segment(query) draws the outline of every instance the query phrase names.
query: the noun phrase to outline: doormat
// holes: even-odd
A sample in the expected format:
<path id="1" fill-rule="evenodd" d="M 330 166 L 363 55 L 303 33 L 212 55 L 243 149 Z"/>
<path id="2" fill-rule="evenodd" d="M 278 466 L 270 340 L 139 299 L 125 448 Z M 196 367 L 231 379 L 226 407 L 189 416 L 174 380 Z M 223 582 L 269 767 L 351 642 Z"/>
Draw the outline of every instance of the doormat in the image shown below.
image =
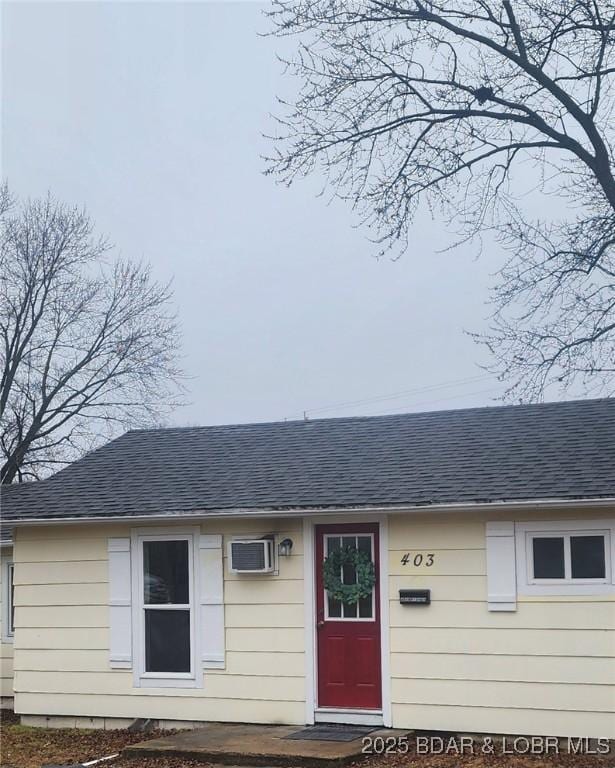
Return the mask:
<path id="1" fill-rule="evenodd" d="M 355 726 L 328 724 L 322 724 L 308 727 L 284 737 L 284 739 L 295 740 L 313 740 L 337 742 L 348 742 L 353 741 L 367 735 L 377 729 L 372 726 Z"/>

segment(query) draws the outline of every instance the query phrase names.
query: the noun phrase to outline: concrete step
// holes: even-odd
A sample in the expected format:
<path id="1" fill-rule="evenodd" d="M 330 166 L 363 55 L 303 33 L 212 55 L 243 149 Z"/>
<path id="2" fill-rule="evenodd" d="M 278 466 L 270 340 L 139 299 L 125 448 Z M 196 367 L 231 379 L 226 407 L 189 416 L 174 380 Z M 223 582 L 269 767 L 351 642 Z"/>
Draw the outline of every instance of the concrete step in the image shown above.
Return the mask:
<path id="1" fill-rule="evenodd" d="M 361 734 L 351 741 L 338 741 L 303 739 L 287 739 L 305 726 L 277 726 L 209 723 L 197 729 L 130 745 L 121 752 L 124 756 L 157 757 L 177 757 L 196 761 L 228 766 L 278 766 L 282 768 L 298 767 L 307 768 L 337 768 L 355 761 L 362 756 L 364 744 Z M 389 729 L 375 729 L 368 736 L 373 739 L 378 736 L 386 738 L 405 736 L 409 732 Z"/>

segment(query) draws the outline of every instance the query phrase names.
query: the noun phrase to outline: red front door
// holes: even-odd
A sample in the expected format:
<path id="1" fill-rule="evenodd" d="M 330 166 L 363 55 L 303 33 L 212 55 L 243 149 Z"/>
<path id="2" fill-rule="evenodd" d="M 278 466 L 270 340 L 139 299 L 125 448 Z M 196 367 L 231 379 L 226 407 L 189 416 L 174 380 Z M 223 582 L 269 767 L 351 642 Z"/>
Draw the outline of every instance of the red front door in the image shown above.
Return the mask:
<path id="1" fill-rule="evenodd" d="M 377 524 L 317 525 L 315 555 L 317 597 L 316 602 L 318 690 L 318 707 L 365 709 L 380 709 L 382 704 L 381 691 L 380 610 L 379 589 L 379 541 Z M 371 597 L 362 599 L 357 603 L 351 604 L 330 598 L 324 589 L 323 580 L 323 561 L 333 550 L 341 547 L 357 548 L 369 554 L 375 567 L 376 581 Z M 357 583 L 354 565 L 343 565 L 342 582 L 346 584 Z"/>

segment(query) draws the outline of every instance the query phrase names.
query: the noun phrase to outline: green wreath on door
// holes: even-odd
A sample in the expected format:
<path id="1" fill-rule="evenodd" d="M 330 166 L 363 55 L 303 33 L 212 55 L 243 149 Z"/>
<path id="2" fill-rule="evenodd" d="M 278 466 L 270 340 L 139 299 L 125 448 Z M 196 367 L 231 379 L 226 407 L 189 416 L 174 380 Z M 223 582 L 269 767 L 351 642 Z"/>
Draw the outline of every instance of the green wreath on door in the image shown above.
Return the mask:
<path id="1" fill-rule="evenodd" d="M 375 568 L 370 556 L 367 552 L 349 546 L 333 550 L 323 562 L 323 583 L 329 597 L 347 604 L 355 604 L 361 599 L 371 597 L 372 591 L 376 581 Z M 356 573 L 357 582 L 353 584 L 343 584 L 341 577 L 342 567 L 345 565 L 353 565 Z"/>

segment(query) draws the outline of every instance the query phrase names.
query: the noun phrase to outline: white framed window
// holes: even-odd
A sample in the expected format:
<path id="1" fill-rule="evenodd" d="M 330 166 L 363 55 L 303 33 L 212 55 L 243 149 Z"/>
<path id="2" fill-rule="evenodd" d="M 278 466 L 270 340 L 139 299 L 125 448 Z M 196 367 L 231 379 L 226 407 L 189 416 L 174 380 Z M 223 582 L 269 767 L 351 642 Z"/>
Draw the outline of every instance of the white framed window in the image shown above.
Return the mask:
<path id="1" fill-rule="evenodd" d="M 2 594 L 3 611 L 2 616 L 2 638 L 3 642 L 13 642 L 15 621 L 14 590 L 14 563 L 10 560 L 6 560 L 3 567 L 2 580 L 3 587 Z"/>
<path id="2" fill-rule="evenodd" d="M 614 550 L 615 546 L 615 521 L 604 520 L 600 521 L 576 521 L 519 523 L 515 525 L 516 535 L 518 588 L 521 594 L 554 595 L 585 595 L 610 593 L 615 592 Z"/>
<path id="3" fill-rule="evenodd" d="M 153 529 L 133 532 L 133 551 L 136 555 L 133 560 L 133 610 L 135 674 L 135 685 L 142 687 L 194 687 L 200 684 L 197 661 L 200 657 L 197 649 L 198 603 L 196 597 L 198 550 L 198 530 L 169 530 Z"/>
<path id="4" fill-rule="evenodd" d="M 528 582 L 534 584 L 595 584 L 608 583 L 607 575 L 610 569 L 609 556 L 610 532 L 606 531 L 589 531 L 561 532 L 557 531 L 543 532 L 527 532 L 527 545 Z"/>
<path id="5" fill-rule="evenodd" d="M 357 603 L 347 604 L 330 596 L 325 589 L 324 595 L 325 619 L 331 621 L 375 622 L 375 587 L 369 597 L 360 599 Z M 324 534 L 324 552 L 326 557 L 335 550 L 348 547 L 368 553 L 374 563 L 374 537 L 373 533 L 347 534 Z M 343 584 L 351 585 L 357 582 L 356 571 L 353 564 L 344 564 L 340 570 L 340 579 Z"/>

